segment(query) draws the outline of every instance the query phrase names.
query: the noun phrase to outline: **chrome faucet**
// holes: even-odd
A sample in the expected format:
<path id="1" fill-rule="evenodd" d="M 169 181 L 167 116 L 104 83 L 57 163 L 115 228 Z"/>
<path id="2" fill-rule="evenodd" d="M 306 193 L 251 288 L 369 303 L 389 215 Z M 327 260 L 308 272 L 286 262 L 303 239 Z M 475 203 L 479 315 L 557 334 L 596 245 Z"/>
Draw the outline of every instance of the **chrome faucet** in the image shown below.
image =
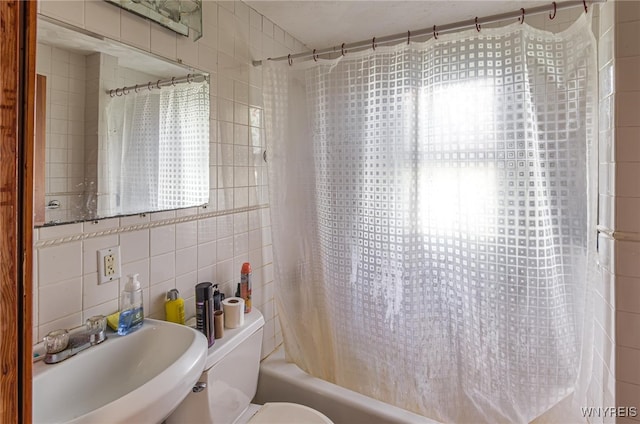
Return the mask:
<path id="1" fill-rule="evenodd" d="M 105 332 L 106 328 L 106 318 L 102 314 L 88 318 L 85 325 L 73 328 L 69 330 L 61 329 L 50 332 L 44 339 L 46 351 L 44 362 L 48 364 L 53 364 L 58 363 L 92 346 L 99 344 L 104 341 L 107 337 Z"/>

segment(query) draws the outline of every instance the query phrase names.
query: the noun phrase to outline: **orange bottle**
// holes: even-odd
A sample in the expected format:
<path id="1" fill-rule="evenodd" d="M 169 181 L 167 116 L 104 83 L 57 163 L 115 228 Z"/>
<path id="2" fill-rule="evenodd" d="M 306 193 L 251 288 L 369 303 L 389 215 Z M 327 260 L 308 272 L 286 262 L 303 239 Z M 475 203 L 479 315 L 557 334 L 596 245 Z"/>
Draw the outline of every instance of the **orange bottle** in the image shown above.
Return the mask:
<path id="1" fill-rule="evenodd" d="M 246 262 L 242 264 L 241 272 L 240 293 L 240 297 L 244 298 L 245 304 L 245 313 L 251 312 L 251 297 L 252 293 L 251 272 L 251 267 L 250 263 Z"/>

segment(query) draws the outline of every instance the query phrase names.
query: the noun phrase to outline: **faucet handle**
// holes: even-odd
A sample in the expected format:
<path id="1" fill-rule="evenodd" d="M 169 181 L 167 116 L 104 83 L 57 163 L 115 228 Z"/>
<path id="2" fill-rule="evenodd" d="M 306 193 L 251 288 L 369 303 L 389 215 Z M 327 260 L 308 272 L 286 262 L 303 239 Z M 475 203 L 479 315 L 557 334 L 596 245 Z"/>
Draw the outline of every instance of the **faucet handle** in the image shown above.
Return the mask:
<path id="1" fill-rule="evenodd" d="M 106 335 L 105 333 L 107 322 L 105 315 L 97 315 L 91 317 L 87 319 L 86 324 L 87 329 L 90 333 L 89 337 L 89 341 L 92 345 L 100 343 L 106 339 Z"/>
<path id="2" fill-rule="evenodd" d="M 44 338 L 44 340 L 46 351 L 49 354 L 57 353 L 63 351 L 67 346 L 69 342 L 69 332 L 65 329 L 59 329 L 49 332 Z"/>

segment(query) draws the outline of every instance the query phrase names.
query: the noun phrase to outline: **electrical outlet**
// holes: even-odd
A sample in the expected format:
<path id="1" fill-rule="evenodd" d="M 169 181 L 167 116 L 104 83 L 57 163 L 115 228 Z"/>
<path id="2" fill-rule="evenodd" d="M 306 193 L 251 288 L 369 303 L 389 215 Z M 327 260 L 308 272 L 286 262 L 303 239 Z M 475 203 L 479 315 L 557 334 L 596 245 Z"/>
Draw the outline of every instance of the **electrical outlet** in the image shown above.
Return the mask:
<path id="1" fill-rule="evenodd" d="M 120 278 L 121 274 L 120 265 L 120 249 L 119 245 L 114 247 L 100 250 L 98 250 L 98 284 L 103 284 Z"/>

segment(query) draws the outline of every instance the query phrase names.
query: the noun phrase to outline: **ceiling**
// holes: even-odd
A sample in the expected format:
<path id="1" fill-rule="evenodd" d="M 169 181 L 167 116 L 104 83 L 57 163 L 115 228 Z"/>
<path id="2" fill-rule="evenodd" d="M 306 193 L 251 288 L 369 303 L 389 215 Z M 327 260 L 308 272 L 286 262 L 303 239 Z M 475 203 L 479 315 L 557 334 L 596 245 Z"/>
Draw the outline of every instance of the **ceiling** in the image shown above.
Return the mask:
<path id="1" fill-rule="evenodd" d="M 246 4 L 265 16 L 310 48 L 322 49 L 339 45 L 344 42 L 348 43 L 414 30 L 471 19 L 477 16 L 482 17 L 537 6 L 549 5 L 551 11 L 551 1 L 524 1 L 518 0 L 496 1 L 477 0 L 455 1 L 440 0 L 390 1 L 363 0 L 355 1 L 303 0 L 293 1 L 245 0 Z"/>

